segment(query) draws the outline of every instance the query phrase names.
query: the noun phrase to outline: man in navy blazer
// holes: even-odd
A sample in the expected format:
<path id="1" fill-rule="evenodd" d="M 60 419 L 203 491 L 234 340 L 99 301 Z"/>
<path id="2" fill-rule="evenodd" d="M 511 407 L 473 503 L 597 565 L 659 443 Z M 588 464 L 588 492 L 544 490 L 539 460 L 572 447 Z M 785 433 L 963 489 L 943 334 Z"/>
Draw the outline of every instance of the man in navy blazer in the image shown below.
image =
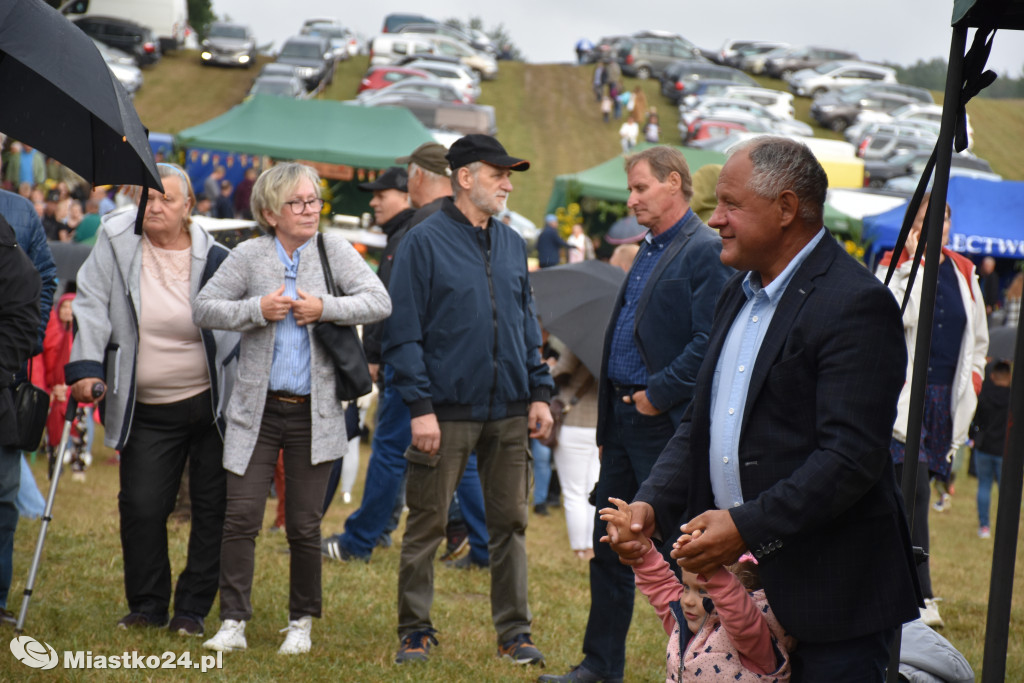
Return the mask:
<path id="1" fill-rule="evenodd" d="M 720 260 L 721 240 L 689 207 L 693 187 L 686 160 L 677 149 L 657 145 L 626 158 L 630 194 L 628 204 L 640 224 L 650 228 L 621 289 L 606 332 L 599 392 L 598 444 L 602 449 L 601 469 L 595 499 L 604 504 L 610 495 L 630 501 L 677 427 L 692 396 L 698 368 L 705 353 L 715 302 L 731 271 Z M 621 681 L 624 673 L 626 637 L 631 620 L 635 590 L 632 570 L 620 563 L 615 553 L 598 539 L 604 535 L 604 526 L 595 514 L 594 557 L 590 564 L 591 607 L 583 644 L 584 662 L 565 675 L 542 675 L 539 680 L 552 683 Z"/>
<path id="2" fill-rule="evenodd" d="M 678 535 L 680 520 L 689 539 L 671 552 L 687 571 L 707 574 L 749 550 L 757 558 L 765 593 L 781 624 L 800 642 L 792 656 L 794 681 L 881 681 L 897 626 L 918 616 L 920 597 L 905 515 L 888 448 L 897 399 L 904 381 L 906 353 L 899 307 L 890 293 L 828 235 L 821 221 L 828 178 L 806 146 L 784 138 L 760 137 L 736 150 L 723 168 L 717 187 L 718 204 L 709 224 L 721 231 L 723 262 L 742 271 L 730 279 L 722 293 L 691 408 L 632 503 L 633 529 L 671 540 Z M 631 561 L 636 550 L 611 531 L 614 545 Z"/>

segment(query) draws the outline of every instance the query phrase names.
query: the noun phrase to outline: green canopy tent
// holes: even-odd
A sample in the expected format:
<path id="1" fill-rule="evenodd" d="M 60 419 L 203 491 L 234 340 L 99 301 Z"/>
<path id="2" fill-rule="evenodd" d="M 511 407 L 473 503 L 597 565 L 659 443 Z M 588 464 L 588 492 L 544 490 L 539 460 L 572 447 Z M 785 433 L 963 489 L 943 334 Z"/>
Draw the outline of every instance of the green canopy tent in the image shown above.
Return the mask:
<path id="1" fill-rule="evenodd" d="M 996 30 L 1024 30 L 1024 0 L 953 0 L 952 34 L 940 132 L 933 155 L 911 200 L 895 249 L 901 251 L 933 170 L 934 178 L 930 207 L 943 207 L 946 203 L 952 152 L 966 148 L 966 103 L 996 79 L 995 73 L 985 68 Z M 1019 373 L 1014 373 L 1008 424 L 1008 436 L 1002 472 L 988 605 L 982 683 L 994 683 L 1005 680 L 1014 569 L 1024 473 L 1024 421 L 1015 419 L 1015 415 L 1024 414 L 1024 384 Z M 917 336 L 907 435 L 903 490 L 912 526 L 919 445 L 937 287 L 938 268 L 944 212 L 940 209 L 928 212 L 925 235 L 921 243 L 925 250 L 918 322 L 922 333 Z M 892 683 L 898 680 L 899 642 L 897 637 L 890 661 L 887 680 Z M 1024 367 L 1024 337 L 1018 333 L 1014 358 L 1017 368 Z M 968 31 L 976 29 L 971 47 L 967 50 Z"/>
<path id="2" fill-rule="evenodd" d="M 609 201 L 625 203 L 628 198 L 627 179 L 623 157 L 617 156 L 594 167 L 575 173 L 556 176 L 546 212 L 553 213 L 558 207 L 566 207 L 571 201 L 575 201 L 582 197 L 587 197 Z M 682 147 L 675 147 L 683 153 L 692 172 L 707 164 L 714 163 L 723 164 L 726 157 L 720 152 L 701 150 Z M 649 142 L 636 146 L 637 152 L 650 146 Z"/>
<path id="3" fill-rule="evenodd" d="M 362 107 L 331 100 L 299 100 L 258 94 L 220 116 L 180 132 L 175 139 L 179 145 L 267 156 L 279 159 L 297 159 L 381 170 L 392 165 L 397 157 L 407 155 L 419 145 L 432 139 L 428 130 L 406 109 L 391 107 Z"/>

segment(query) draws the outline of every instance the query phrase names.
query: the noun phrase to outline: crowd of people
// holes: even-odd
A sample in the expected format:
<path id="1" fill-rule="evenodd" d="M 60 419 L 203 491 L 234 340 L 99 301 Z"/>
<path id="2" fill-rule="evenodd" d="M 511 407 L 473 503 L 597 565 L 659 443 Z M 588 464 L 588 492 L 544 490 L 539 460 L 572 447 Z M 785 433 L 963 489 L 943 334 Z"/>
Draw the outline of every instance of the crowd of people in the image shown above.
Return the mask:
<path id="1" fill-rule="evenodd" d="M 531 508 L 540 515 L 553 460 L 564 499 L 568 546 L 589 568 L 590 609 L 577 666 L 538 679 L 550 683 L 622 681 L 636 587 L 649 598 L 668 634 L 666 680 L 758 680 L 882 680 L 897 628 L 917 618 L 940 625 L 927 564 L 916 561 L 914 545 L 927 551 L 929 479 L 949 477 L 951 457 L 975 421 L 981 528 L 988 530 L 989 489 L 997 479 L 1011 368 L 998 363 L 986 377 L 986 303 L 971 262 L 943 250 L 912 533 L 899 484 L 906 442 L 920 280 L 910 289 L 911 305 L 899 312 L 909 263 L 929 208 L 926 198 L 889 287 L 849 256 L 823 226 L 826 174 L 807 147 L 786 138 L 760 137 L 740 145 L 711 179 L 717 199 L 706 220 L 694 210 L 694 177 L 678 149 L 656 145 L 626 156 L 629 210 L 647 231 L 640 243 L 617 248 L 611 262 L 627 273 L 608 321 L 595 321 L 595 334 L 605 333 L 601 369 L 593 373 L 564 345 L 551 358 L 534 304 L 525 241 L 498 217 L 530 161 L 513 156 L 492 136 L 467 135 L 449 147 L 427 142 L 361 186 L 388 241 L 377 274 L 345 239 L 319 233 L 322 203 L 318 173 L 299 163 L 280 163 L 232 188 L 217 168 L 203 185 L 237 210 L 238 196 L 264 233 L 228 250 L 191 219 L 200 202 L 183 168 L 159 162 L 164 191 L 149 190 L 144 216 L 127 190 L 102 217 L 73 295 L 63 295 L 50 315 L 56 285 L 44 225 L 30 198 L 0 191 L 0 241 L 25 248 L 3 251 L 6 298 L 0 305 L 3 435 L 11 431 L 8 384 L 48 342 L 69 360 L 50 381 L 81 403 L 104 400 L 104 442 L 120 454 L 119 509 L 126 603 L 118 628 L 166 627 L 183 636 L 202 636 L 218 593 L 220 625 L 202 646 L 225 652 L 247 650 L 256 543 L 275 470 L 283 472 L 290 578 L 283 656 L 311 651 L 313 619 L 322 617 L 322 568 L 369 561 L 408 508 L 399 562 L 396 665 L 428 661 L 444 627 L 432 615 L 435 558 L 442 544 L 473 546 L 462 567 L 487 567 L 491 575 L 491 614 L 498 656 L 518 664 L 544 664 L 545 656 L 533 640 L 525 537 Z M 363 501 L 338 534 L 320 530 L 332 468 L 355 429 L 335 395 L 336 370 L 314 327 L 363 325 L 363 347 L 379 400 Z M 0 439 L 0 609 L 10 584 L 19 451 Z M 537 240 L 540 268 L 594 259 L 594 245 L 580 224 L 564 238 L 553 214 Z M 187 467 L 192 517 L 187 558 L 173 588 L 166 527 Z M 453 544 L 451 512 L 460 509 L 470 537 Z M 16 169 L 36 173 L 36 159 L 16 157 Z M 599 96 L 618 81 L 610 74 L 594 87 Z M 555 405 L 562 424 L 552 439 Z"/>

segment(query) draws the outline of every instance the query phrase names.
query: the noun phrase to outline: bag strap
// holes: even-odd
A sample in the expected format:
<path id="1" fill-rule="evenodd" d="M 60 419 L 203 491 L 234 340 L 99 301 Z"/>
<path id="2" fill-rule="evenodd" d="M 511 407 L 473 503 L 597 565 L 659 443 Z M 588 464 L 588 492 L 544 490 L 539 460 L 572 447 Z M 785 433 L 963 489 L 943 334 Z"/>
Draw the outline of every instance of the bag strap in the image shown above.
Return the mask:
<path id="1" fill-rule="evenodd" d="M 571 398 L 568 404 L 563 409 L 563 415 L 567 413 L 580 401 L 583 394 L 588 390 L 594 381 L 593 375 L 589 375 L 587 379 L 580 386 Z"/>
<path id="2" fill-rule="evenodd" d="M 322 233 L 318 233 L 316 239 L 321 265 L 325 276 L 327 291 L 331 296 L 338 296 L 336 286 L 331 268 L 327 256 Z"/>

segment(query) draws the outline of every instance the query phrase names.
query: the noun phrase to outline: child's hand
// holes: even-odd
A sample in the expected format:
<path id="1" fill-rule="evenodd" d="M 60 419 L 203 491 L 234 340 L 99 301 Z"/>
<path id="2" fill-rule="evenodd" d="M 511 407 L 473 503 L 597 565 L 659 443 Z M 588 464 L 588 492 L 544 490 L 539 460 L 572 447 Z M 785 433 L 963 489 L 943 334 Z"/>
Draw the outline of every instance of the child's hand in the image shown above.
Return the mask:
<path id="1" fill-rule="evenodd" d="M 627 502 L 610 496 L 609 501 L 617 507 L 602 508 L 599 512 L 601 520 L 607 522 L 607 534 L 600 539 L 601 542 L 607 542 L 613 546 L 622 543 L 647 540 L 641 535 L 631 530 L 632 510 Z"/>
<path id="2" fill-rule="evenodd" d="M 683 533 L 673 544 L 673 549 L 669 555 L 677 560 L 684 556 L 683 548 L 693 540 L 699 539 L 702 534 L 702 530 L 698 529 L 691 534 L 689 533 Z"/>

